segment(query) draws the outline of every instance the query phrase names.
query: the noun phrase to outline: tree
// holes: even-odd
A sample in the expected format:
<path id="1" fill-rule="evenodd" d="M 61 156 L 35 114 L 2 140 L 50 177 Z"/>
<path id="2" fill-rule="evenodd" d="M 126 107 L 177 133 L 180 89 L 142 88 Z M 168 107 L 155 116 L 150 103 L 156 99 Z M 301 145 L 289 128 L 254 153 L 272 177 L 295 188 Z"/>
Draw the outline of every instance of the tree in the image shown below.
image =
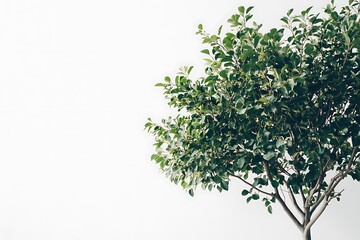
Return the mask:
<path id="1" fill-rule="evenodd" d="M 273 203 L 278 202 L 301 232 L 305 240 L 311 240 L 310 229 L 333 199 L 340 200 L 343 190 L 338 189 L 338 185 L 346 176 L 351 176 L 353 180 L 360 181 L 360 138 L 359 53 L 360 35 L 358 7 L 359 1 L 350 0 L 348 5 L 337 11 L 332 2 L 326 7 L 324 17 L 311 13 L 311 7 L 294 16 L 292 8 L 282 20 L 284 28 L 274 28 L 265 33 L 260 32 L 261 26 L 255 23 L 249 26 L 252 8 L 239 7 L 237 12 L 228 20 L 233 30 L 222 35 L 222 28 L 214 35 L 206 33 L 200 23 L 198 33 L 209 47 L 201 51 L 208 56 L 205 76 L 195 80 L 190 79 L 191 67 L 183 67 L 173 80 L 165 76 L 165 81 L 156 85 L 164 88 L 164 95 L 171 107 L 178 109 L 179 115 L 162 120 L 160 124 L 155 123 L 149 118 L 145 128 L 155 136 L 156 153 L 151 157 L 174 183 L 179 184 L 188 191 L 190 195 L 194 195 L 194 189 L 199 185 L 206 189 L 228 190 L 230 179 L 237 179 L 244 183 L 242 194 L 248 202 L 261 199 L 271 214 Z M 285 201 L 284 194 L 289 194 L 291 201 Z"/>

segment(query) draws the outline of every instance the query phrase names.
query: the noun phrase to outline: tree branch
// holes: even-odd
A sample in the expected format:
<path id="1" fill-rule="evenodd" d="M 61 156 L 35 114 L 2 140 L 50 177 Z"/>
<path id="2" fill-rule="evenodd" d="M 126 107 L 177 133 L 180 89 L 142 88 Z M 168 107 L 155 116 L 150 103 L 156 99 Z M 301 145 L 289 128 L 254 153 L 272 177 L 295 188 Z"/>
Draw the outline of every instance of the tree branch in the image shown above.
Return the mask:
<path id="1" fill-rule="evenodd" d="M 324 203 L 317 213 L 314 216 L 309 223 L 304 226 L 304 233 L 306 234 L 307 230 L 308 232 L 312 226 L 322 214 L 327 207 L 330 201 L 334 198 L 335 198 L 341 194 L 343 190 L 340 192 L 332 196 L 331 195 L 335 189 L 338 184 L 345 178 L 352 168 L 352 164 L 355 162 L 355 157 L 357 153 L 356 151 L 358 147 L 354 147 L 349 161 L 345 171 L 342 171 L 335 175 L 331 180 L 327 190 L 325 191 L 324 195 L 321 196 L 311 209 L 310 214 L 313 214 L 316 209 L 320 204 L 320 203 L 324 201 Z"/>
<path id="2" fill-rule="evenodd" d="M 305 208 L 310 206 L 310 203 L 311 199 L 320 186 L 322 181 L 323 181 L 324 177 L 324 173 L 325 172 L 321 171 L 321 174 L 318 179 L 314 187 L 310 190 L 309 194 L 306 199 L 304 207 L 305 207 Z"/>
<path id="3" fill-rule="evenodd" d="M 280 171 L 287 175 L 287 176 L 291 176 L 291 175 L 286 169 L 281 166 L 281 164 L 277 163 L 277 165 Z"/>
<path id="4" fill-rule="evenodd" d="M 275 197 L 275 194 L 274 193 L 270 193 L 262 190 L 256 187 L 252 184 L 248 182 L 241 177 L 234 174 L 229 174 L 229 175 L 239 179 L 246 184 L 250 186 L 261 193 L 262 193 L 271 197 Z"/>
<path id="5" fill-rule="evenodd" d="M 326 199 L 323 206 L 320 209 L 314 216 L 309 223 L 304 226 L 304 233 L 305 233 L 310 230 L 311 226 L 314 224 L 324 211 L 328 205 L 331 199 Z M 312 213 L 314 209 L 313 210 L 309 212 L 312 214 Z"/>
<path id="6" fill-rule="evenodd" d="M 284 210 L 295 224 L 298 228 L 300 230 L 302 230 L 302 226 L 301 224 L 294 214 L 293 214 L 284 201 L 281 197 L 280 195 L 277 187 L 273 187 L 275 191 L 275 197 L 280 203 Z M 273 178 L 270 172 L 268 163 L 265 161 L 264 160 L 264 165 L 266 172 L 267 175 L 271 182 L 272 180 L 273 182 Z"/>
<path id="7" fill-rule="evenodd" d="M 285 180 L 285 183 L 287 187 L 289 190 L 289 194 L 294 206 L 295 206 L 296 210 L 300 213 L 303 218 L 304 216 L 304 211 L 300 208 L 298 204 L 291 188 Z"/>
<path id="8" fill-rule="evenodd" d="M 303 204 L 304 207 L 305 205 L 306 199 L 304 194 L 302 186 L 300 186 L 300 193 L 302 198 Z"/>
<path id="9" fill-rule="evenodd" d="M 280 203 L 283 208 L 288 215 L 298 228 L 300 231 L 302 228 L 302 226 L 300 222 L 299 221 L 287 206 L 286 204 L 280 196 L 279 194 L 276 194 L 275 197 Z"/>
<path id="10" fill-rule="evenodd" d="M 355 161 L 355 157 L 357 153 L 356 151 L 358 147 L 354 147 L 348 164 L 345 170 L 346 171 L 342 171 L 337 174 L 331 179 L 327 189 L 323 195 L 318 199 L 312 207 L 311 212 L 312 214 L 324 199 L 329 202 L 334 198 L 330 198 L 331 195 L 335 188 L 347 175 L 351 170 L 352 168 L 352 166 Z"/>

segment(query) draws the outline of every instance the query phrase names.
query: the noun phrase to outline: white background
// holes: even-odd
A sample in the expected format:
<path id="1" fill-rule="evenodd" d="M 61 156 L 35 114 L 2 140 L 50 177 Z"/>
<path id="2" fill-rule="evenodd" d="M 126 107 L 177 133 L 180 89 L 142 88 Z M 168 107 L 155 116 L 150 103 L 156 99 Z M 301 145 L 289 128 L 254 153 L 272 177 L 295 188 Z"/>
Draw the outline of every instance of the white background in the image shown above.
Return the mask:
<path id="1" fill-rule="evenodd" d="M 282 25 L 279 19 L 292 7 L 299 11 L 315 3 L 315 11 L 319 11 L 329 1 L 256 1 L 186 0 L 178 1 L 152 0 L 123 1 L 107 0 L 48 0 L 1 0 L 0 5 L 0 239 L 8 240 L 103 239 L 212 240 L 255 239 L 301 239 L 300 233 L 279 207 L 275 207 L 273 215 L 268 214 L 262 203 L 245 204 L 245 199 L 240 196 L 241 184 L 233 180 L 228 193 L 197 191 L 195 197 L 191 197 L 179 187 L 169 182 L 150 159 L 153 138 L 142 129 L 148 116 L 158 120 L 170 113 L 160 89 L 153 86 L 167 75 L 174 76 L 180 65 L 196 65 L 194 74 L 201 74 L 203 66 L 200 37 L 195 35 L 198 23 L 202 23 L 208 31 L 213 32 L 233 14 L 239 5 L 255 5 L 254 13 L 256 22 L 264 23 L 264 30 Z M 342 185 L 346 189 L 340 203 L 334 201 L 313 228 L 314 239 L 339 240 L 357 240 L 359 235 L 360 193 L 359 185 L 349 180 Z"/>

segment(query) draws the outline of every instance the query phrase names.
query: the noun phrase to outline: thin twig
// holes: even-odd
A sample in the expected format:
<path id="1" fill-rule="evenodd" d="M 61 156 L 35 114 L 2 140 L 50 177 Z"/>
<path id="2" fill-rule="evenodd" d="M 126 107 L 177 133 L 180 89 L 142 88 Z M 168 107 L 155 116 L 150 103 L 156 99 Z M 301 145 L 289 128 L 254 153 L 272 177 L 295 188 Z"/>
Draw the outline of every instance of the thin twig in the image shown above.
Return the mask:
<path id="1" fill-rule="evenodd" d="M 256 187 L 252 184 L 245 180 L 241 177 L 234 174 L 231 174 L 229 175 L 239 179 L 246 184 L 250 186 L 261 193 L 262 193 L 269 196 L 274 197 L 275 195 L 274 193 L 270 193 L 262 190 Z"/>

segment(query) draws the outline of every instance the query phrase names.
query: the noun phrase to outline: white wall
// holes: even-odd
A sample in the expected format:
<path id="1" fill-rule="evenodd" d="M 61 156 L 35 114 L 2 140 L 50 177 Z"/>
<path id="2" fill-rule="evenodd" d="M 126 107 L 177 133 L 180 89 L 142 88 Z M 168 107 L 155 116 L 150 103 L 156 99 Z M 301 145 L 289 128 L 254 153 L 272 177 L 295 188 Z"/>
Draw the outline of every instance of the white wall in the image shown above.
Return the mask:
<path id="1" fill-rule="evenodd" d="M 169 112 L 160 89 L 152 87 L 166 75 L 173 76 L 180 65 L 196 65 L 194 73 L 200 74 L 203 66 L 200 39 L 195 33 L 200 22 L 213 33 L 241 5 L 255 5 L 254 14 L 257 22 L 264 22 L 266 28 L 281 26 L 279 20 L 290 7 L 302 9 L 315 3 L 318 11 L 328 1 L 249 1 L 191 0 L 175 1 L 155 0 L 151 1 L 81 0 L 48 1 L 44 0 L 1 0 L 0 5 L 0 239 L 8 240 L 103 239 L 213 240 L 226 239 L 300 239 L 300 235 L 279 207 L 275 208 L 273 215 L 269 215 L 261 203 L 247 205 L 240 195 L 241 183 L 233 182 L 229 192 L 222 193 L 198 191 L 194 198 L 189 197 L 181 188 L 170 183 L 149 158 L 153 150 L 151 136 L 142 130 L 148 116 L 156 120 L 166 116 Z M 313 239 L 339 239 L 356 240 L 359 234 L 358 222 L 360 195 L 359 186 L 350 181 L 343 185 L 346 189 L 342 202 L 333 203 L 315 226 Z"/>

